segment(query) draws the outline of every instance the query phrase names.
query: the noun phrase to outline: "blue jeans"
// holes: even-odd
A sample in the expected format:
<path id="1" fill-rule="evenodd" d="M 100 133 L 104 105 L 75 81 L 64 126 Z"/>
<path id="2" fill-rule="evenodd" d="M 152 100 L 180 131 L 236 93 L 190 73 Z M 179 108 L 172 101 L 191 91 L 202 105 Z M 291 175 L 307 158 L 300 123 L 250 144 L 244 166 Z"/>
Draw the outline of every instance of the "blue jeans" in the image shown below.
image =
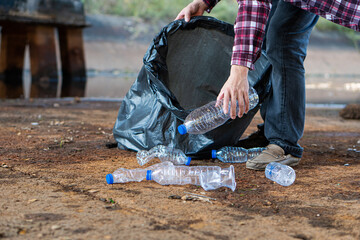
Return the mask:
<path id="1" fill-rule="evenodd" d="M 265 37 L 263 47 L 272 66 L 271 81 L 272 87 L 272 91 L 261 107 L 261 115 L 264 120 L 264 127 L 265 135 L 269 142 L 277 145 L 283 148 L 286 154 L 290 154 L 297 157 L 302 157 L 303 149 L 298 143 L 303 134 L 305 119 L 305 72 L 303 64 L 306 56 L 306 52 L 311 32 L 318 19 L 316 15 L 301 9 L 281 0 L 273 0 L 273 5 L 268 23 Z"/>

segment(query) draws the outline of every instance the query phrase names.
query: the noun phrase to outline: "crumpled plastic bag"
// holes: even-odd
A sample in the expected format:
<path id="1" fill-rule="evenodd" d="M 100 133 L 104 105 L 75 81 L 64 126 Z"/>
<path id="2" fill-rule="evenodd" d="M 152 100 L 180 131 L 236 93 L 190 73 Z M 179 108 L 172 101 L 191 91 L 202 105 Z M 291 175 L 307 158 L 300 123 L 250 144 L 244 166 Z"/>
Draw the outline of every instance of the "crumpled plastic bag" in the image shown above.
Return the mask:
<path id="1" fill-rule="evenodd" d="M 237 143 L 258 110 L 259 106 L 254 108 L 241 118 L 228 121 L 223 125 L 203 135 L 181 135 L 177 132 L 177 128 L 192 110 L 216 99 L 217 96 L 230 73 L 230 65 L 234 36 L 233 25 L 218 20 L 214 18 L 201 16 L 193 18 L 188 22 L 177 20 L 164 27 L 160 33 L 154 38 L 143 59 L 144 64 L 132 86 L 121 104 L 113 130 L 114 137 L 120 149 L 137 151 L 142 150 L 148 150 L 157 145 L 171 146 L 182 150 L 185 154 L 194 158 L 211 158 L 211 149 L 218 149 L 224 146 L 231 146 Z M 249 72 L 249 85 L 256 89 L 261 103 L 270 91 L 269 75 L 271 66 L 263 53 L 255 65 L 255 70 Z"/>

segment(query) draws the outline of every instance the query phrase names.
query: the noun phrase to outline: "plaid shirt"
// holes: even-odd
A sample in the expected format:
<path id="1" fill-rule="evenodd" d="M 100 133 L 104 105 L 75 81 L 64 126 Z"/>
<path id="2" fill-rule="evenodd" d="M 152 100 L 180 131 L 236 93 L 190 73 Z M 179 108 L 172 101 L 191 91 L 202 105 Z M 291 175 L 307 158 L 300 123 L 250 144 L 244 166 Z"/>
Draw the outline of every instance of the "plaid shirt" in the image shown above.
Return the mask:
<path id="1" fill-rule="evenodd" d="M 271 4 L 272 0 L 237 0 L 239 6 L 237 16 L 234 27 L 235 35 L 231 65 L 241 65 L 253 69 L 255 61 L 260 57 L 261 47 L 265 33 L 265 28 L 271 8 Z M 307 11 L 314 13 L 336 23 L 360 32 L 360 0 L 283 0 Z M 208 7 L 208 13 L 221 0 L 203 0 Z"/>

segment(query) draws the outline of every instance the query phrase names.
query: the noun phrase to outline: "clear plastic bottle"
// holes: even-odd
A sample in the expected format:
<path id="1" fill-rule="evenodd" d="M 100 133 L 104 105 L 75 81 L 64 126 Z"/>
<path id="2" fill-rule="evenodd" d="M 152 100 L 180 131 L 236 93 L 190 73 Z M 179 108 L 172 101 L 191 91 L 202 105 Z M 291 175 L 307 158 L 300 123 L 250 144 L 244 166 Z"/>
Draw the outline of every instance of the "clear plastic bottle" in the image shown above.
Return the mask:
<path id="1" fill-rule="evenodd" d="M 130 169 L 120 168 L 116 170 L 111 174 L 107 174 L 106 176 L 106 180 L 108 184 L 118 183 L 135 182 L 140 182 L 146 179 L 146 175 L 148 170 L 154 170 L 163 167 L 170 167 L 174 165 L 170 162 L 164 162 L 156 164 L 155 164 L 144 169 L 139 168 L 135 169 Z"/>
<path id="2" fill-rule="evenodd" d="M 224 168 L 222 169 L 218 166 L 196 166 L 192 167 L 184 166 L 176 166 L 169 162 L 162 162 L 164 163 L 154 165 L 153 168 L 128 170 L 115 171 L 113 174 L 108 174 L 106 178 L 108 184 L 117 183 L 121 183 L 133 181 L 137 181 L 139 182 L 145 179 L 148 180 L 153 180 L 162 185 L 183 185 L 190 184 L 202 186 L 205 191 L 217 189 L 223 186 L 227 187 L 234 191 L 236 187 L 234 167 Z"/>
<path id="3" fill-rule="evenodd" d="M 257 147 L 248 149 L 247 148 L 248 152 L 248 160 L 249 160 L 256 157 L 261 154 L 261 152 L 265 150 L 267 148 L 263 147 Z"/>
<path id="4" fill-rule="evenodd" d="M 202 134 L 207 132 L 223 124 L 230 119 L 230 114 L 224 114 L 223 109 L 223 100 L 221 100 L 216 108 L 216 101 L 213 101 L 203 106 L 196 109 L 189 114 L 186 118 L 183 124 L 178 127 L 179 133 L 183 135 L 187 133 L 194 134 Z M 258 96 L 254 88 L 250 87 L 249 90 L 249 110 L 253 108 L 258 104 L 259 100 Z M 240 107 L 237 104 L 237 113 Z M 230 102 L 229 104 L 229 110 L 230 108 Z"/>
<path id="5" fill-rule="evenodd" d="M 147 151 L 148 150 L 142 150 L 137 153 L 137 159 L 138 163 L 142 166 L 154 158 L 159 158 L 161 162 L 169 161 L 177 165 L 189 165 L 191 161 L 191 158 L 186 156 L 181 150 L 169 147 L 163 145 L 159 145 L 154 147 Z"/>
<path id="6" fill-rule="evenodd" d="M 216 158 L 223 162 L 230 163 L 243 163 L 248 161 L 248 160 L 253 158 L 259 155 L 265 148 L 258 147 L 256 148 L 247 149 L 240 147 L 222 147 L 221 149 L 217 150 L 212 150 L 212 158 Z"/>
<path id="7" fill-rule="evenodd" d="M 285 165 L 275 162 L 271 162 L 266 166 L 265 171 L 265 176 L 269 179 L 283 186 L 289 186 L 294 183 L 296 176 L 294 169 L 289 166 Z"/>

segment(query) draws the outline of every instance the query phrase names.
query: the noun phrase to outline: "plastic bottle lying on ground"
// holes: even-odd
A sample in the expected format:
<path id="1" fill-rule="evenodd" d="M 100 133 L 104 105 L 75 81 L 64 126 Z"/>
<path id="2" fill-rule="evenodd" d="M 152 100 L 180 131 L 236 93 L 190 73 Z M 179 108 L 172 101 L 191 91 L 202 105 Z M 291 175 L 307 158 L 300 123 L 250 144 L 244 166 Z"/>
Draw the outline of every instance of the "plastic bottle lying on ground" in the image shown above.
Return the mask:
<path id="1" fill-rule="evenodd" d="M 201 107 L 196 109 L 189 114 L 186 118 L 183 124 L 178 127 L 179 133 L 183 135 L 187 133 L 194 134 L 202 134 L 214 129 L 223 124 L 230 119 L 230 110 L 228 112 L 228 114 L 224 114 L 223 109 L 223 100 L 221 100 L 216 108 L 216 102 L 218 101 L 213 101 Z M 259 98 L 254 88 L 250 87 L 249 90 L 249 110 L 255 107 L 259 103 Z M 236 113 L 239 109 L 238 103 Z M 230 102 L 229 104 L 229 109 L 230 109 Z"/>
<path id="2" fill-rule="evenodd" d="M 142 150 L 137 153 L 137 159 L 138 163 L 142 166 L 154 158 L 159 158 L 161 162 L 169 161 L 177 165 L 189 165 L 191 161 L 191 158 L 186 156 L 181 150 L 169 147 L 163 145 L 159 145 L 154 147 L 147 151 L 148 150 Z"/>
<path id="3" fill-rule="evenodd" d="M 181 185 L 192 184 L 201 186 L 205 191 L 217 189 L 223 186 L 227 187 L 234 191 L 236 187 L 234 167 L 224 168 L 222 169 L 218 166 L 196 166 L 192 167 L 184 166 L 176 166 L 170 162 L 163 162 L 144 169 L 128 169 L 120 168 L 113 173 L 106 176 L 106 180 L 108 184 L 129 182 L 134 181 L 140 182 L 145 179 L 148 180 L 153 180 L 162 185 Z"/>
<path id="4" fill-rule="evenodd" d="M 221 149 L 217 150 L 212 150 L 212 158 L 214 159 L 216 158 L 223 162 L 228 163 L 243 163 L 248 161 L 248 160 L 253 158 L 259 155 L 266 148 L 259 147 L 248 149 L 247 149 L 240 147 L 222 147 Z"/>
<path id="5" fill-rule="evenodd" d="M 281 164 L 276 162 L 272 162 L 267 165 L 265 169 L 265 176 L 269 179 L 283 186 L 289 186 L 294 183 L 296 176 L 294 169 L 289 166 Z"/>

